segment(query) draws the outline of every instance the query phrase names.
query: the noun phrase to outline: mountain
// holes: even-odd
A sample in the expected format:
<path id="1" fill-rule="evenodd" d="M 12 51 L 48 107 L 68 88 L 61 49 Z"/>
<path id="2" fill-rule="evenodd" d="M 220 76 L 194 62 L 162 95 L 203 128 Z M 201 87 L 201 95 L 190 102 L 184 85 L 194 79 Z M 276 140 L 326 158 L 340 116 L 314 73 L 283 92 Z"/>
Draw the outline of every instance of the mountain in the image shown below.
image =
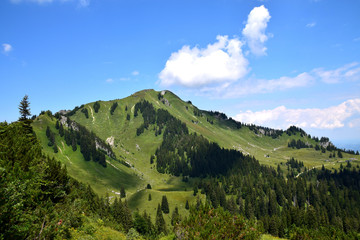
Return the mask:
<path id="1" fill-rule="evenodd" d="M 350 163 L 354 166 L 359 163 L 359 156 L 352 152 L 345 152 L 336 148 L 326 137 L 312 137 L 297 127 L 291 127 L 286 130 L 278 130 L 236 122 L 222 113 L 200 110 L 189 101 L 184 101 L 169 91 L 143 90 L 123 99 L 108 101 L 98 101 L 86 104 L 69 111 L 61 111 L 54 115 L 50 112 L 43 112 L 33 121 L 32 126 L 45 154 L 60 161 L 65 165 L 70 176 L 89 185 L 100 195 L 108 194 L 111 199 L 125 191 L 127 202 L 132 211 L 147 212 L 152 216 L 156 216 L 156 209 L 163 196 L 167 197 L 171 211 L 177 206 L 181 216 L 189 214 L 185 208 L 186 202 L 192 204 L 212 198 L 211 191 L 224 192 L 229 198 L 238 192 L 232 183 L 226 190 L 226 182 L 236 180 L 236 168 L 244 175 L 249 173 L 254 174 L 267 175 L 271 178 L 277 175 L 281 176 L 281 184 L 288 184 L 283 179 L 295 179 L 302 175 L 307 176 L 311 169 L 319 169 L 319 171 L 343 169 L 345 164 Z M 246 202 L 250 200 L 245 191 L 239 199 Z M 211 190 L 214 181 L 220 181 L 218 190 Z M 171 218 L 170 214 L 165 214 L 165 221 L 170 227 Z M 271 202 L 272 195 L 264 190 L 268 196 L 264 201 Z M 278 198 L 279 208 L 284 200 Z M 248 212 L 250 218 L 255 213 Z M 211 202 L 223 206 L 220 199 L 220 203 Z M 198 188 L 202 191 L 196 194 Z M 211 183 L 206 183 L 208 178 Z"/>

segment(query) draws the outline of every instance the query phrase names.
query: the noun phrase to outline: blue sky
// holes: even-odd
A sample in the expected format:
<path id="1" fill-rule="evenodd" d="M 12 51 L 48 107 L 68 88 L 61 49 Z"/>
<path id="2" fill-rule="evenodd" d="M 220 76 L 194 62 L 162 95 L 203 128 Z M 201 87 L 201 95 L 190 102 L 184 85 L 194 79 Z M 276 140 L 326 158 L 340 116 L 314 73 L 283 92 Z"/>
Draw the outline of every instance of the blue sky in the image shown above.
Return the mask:
<path id="1" fill-rule="evenodd" d="M 201 109 L 222 111 L 239 121 L 284 129 L 291 125 L 298 125 L 312 135 L 329 137 L 335 143 L 360 142 L 360 2 L 356 0 L 337 1 L 319 0 L 266 1 L 236 0 L 179 1 L 125 0 L 2 0 L 0 4 L 0 77 L 1 84 L 0 107 L 0 121 L 15 121 L 18 117 L 18 104 L 24 95 L 28 93 L 33 115 L 48 109 L 54 112 L 63 109 L 71 109 L 82 104 L 98 100 L 108 100 L 125 97 L 139 90 L 150 88 L 158 90 L 169 89 L 185 100 L 190 100 Z"/>

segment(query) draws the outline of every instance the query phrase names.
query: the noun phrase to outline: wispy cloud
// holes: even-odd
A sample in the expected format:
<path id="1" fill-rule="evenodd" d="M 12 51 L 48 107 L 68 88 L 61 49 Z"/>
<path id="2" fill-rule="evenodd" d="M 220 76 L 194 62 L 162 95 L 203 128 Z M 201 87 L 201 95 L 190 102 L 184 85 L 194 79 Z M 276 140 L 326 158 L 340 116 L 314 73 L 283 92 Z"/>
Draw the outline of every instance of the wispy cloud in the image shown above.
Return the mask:
<path id="1" fill-rule="evenodd" d="M 111 78 L 109 78 L 105 80 L 107 81 L 105 82 L 109 83 L 113 83 L 115 81 Z"/>
<path id="2" fill-rule="evenodd" d="M 36 3 L 41 5 L 44 4 L 49 4 L 55 2 L 59 2 L 63 3 L 68 2 L 77 2 L 79 7 L 85 7 L 89 6 L 90 2 L 90 0 L 9 0 L 13 3 L 18 4 L 25 2 Z"/>
<path id="3" fill-rule="evenodd" d="M 312 73 L 316 76 L 320 78 L 320 80 L 326 83 L 331 84 L 339 83 L 345 81 L 355 81 L 360 80 L 360 67 L 359 63 L 355 62 L 353 63 L 347 64 L 341 67 L 334 70 L 325 70 L 322 68 L 318 68 L 313 70 Z"/>
<path id="4" fill-rule="evenodd" d="M 89 6 L 90 2 L 90 0 L 79 0 L 79 6 L 81 7 L 85 7 Z"/>
<path id="5" fill-rule="evenodd" d="M 3 43 L 2 45 L 3 49 L 3 53 L 6 54 L 7 54 L 12 51 L 13 47 L 9 44 L 7 43 Z"/>
<path id="6" fill-rule="evenodd" d="M 310 71 L 301 73 L 295 76 L 284 76 L 274 79 L 261 79 L 253 78 L 241 79 L 237 81 L 220 83 L 200 86 L 201 87 L 192 90 L 197 92 L 195 93 L 213 98 L 237 98 L 257 94 L 263 94 L 283 91 L 292 89 L 308 87 L 317 82 L 322 82 L 328 84 L 338 84 L 343 82 L 356 81 L 360 81 L 360 64 L 355 62 L 355 63 L 348 64 L 333 70 L 326 70 L 322 68 L 317 68 Z"/>
<path id="7" fill-rule="evenodd" d="M 328 129 L 341 128 L 346 126 L 351 127 L 356 127 L 359 122 L 360 114 L 360 99 L 350 99 L 336 106 L 320 109 L 316 108 L 300 109 L 288 109 L 284 106 L 280 106 L 274 109 L 258 111 L 255 112 L 251 111 L 241 112 L 233 118 L 242 122 L 268 126 L 271 127 L 285 129 L 291 125 L 295 125 L 299 127 L 306 128 Z"/>
<path id="8" fill-rule="evenodd" d="M 298 75 L 294 77 L 290 77 L 284 76 L 277 79 L 266 80 L 264 79 L 250 79 L 231 84 L 221 86 L 211 87 L 201 89 L 201 93 L 210 96 L 217 98 L 236 98 L 254 94 L 261 94 L 287 90 L 289 89 L 310 86 L 315 80 L 315 78 L 309 74 L 305 72 Z"/>
<path id="9" fill-rule="evenodd" d="M 140 73 L 140 72 L 135 70 L 135 71 L 132 72 L 133 77 L 134 76 L 138 76 Z"/>
<path id="10" fill-rule="evenodd" d="M 316 26 L 316 22 L 313 22 L 306 24 L 306 27 L 311 28 Z"/>
<path id="11" fill-rule="evenodd" d="M 246 39 L 251 52 L 256 55 L 260 56 L 262 55 L 266 55 L 266 51 L 267 49 L 264 45 L 268 38 L 268 37 L 265 33 L 266 28 L 269 21 L 271 17 L 268 10 L 263 5 L 259 7 L 255 7 L 248 16 L 247 22 L 245 27 L 242 32 L 242 33 Z"/>

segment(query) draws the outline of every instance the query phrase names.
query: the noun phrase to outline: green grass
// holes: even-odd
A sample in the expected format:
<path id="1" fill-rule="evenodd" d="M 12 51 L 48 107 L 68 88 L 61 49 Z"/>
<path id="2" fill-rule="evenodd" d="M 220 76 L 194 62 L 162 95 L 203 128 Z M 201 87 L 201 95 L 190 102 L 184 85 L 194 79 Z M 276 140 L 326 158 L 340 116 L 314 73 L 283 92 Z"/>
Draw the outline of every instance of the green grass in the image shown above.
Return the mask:
<path id="1" fill-rule="evenodd" d="M 99 164 L 92 162 L 85 162 L 79 151 L 73 152 L 70 147 L 62 144 L 64 140 L 57 135 L 55 140 L 62 151 L 54 155 L 52 148 L 48 147 L 45 129 L 48 124 L 55 133 L 55 121 L 44 115 L 38 118 L 33 125 L 45 152 L 51 156 L 54 156 L 66 165 L 70 175 L 83 182 L 89 183 L 100 196 L 106 193 L 113 195 L 112 191 L 119 192 L 120 187 L 124 186 L 127 193 L 128 203 L 132 210 L 147 211 L 153 215 L 161 198 L 166 193 L 170 207 L 170 213 L 166 218 L 167 223 L 175 206 L 179 207 L 181 216 L 188 214 L 184 207 L 186 200 L 193 202 L 197 200 L 192 194 L 193 180 L 187 183 L 182 182 L 180 177 L 175 177 L 168 174 L 161 174 L 156 171 L 156 164 L 150 164 L 150 157 L 162 143 L 162 135 L 155 136 L 152 125 L 141 136 L 136 136 L 136 129 L 144 122 L 141 114 L 134 118 L 133 110 L 136 103 L 142 99 L 151 102 L 155 108 L 162 108 L 167 110 L 174 116 L 186 124 L 190 131 L 201 135 L 225 148 L 238 150 L 253 156 L 263 164 L 275 167 L 282 162 L 282 169 L 286 170 L 285 162 L 292 157 L 303 162 L 307 168 L 319 168 L 323 165 L 330 169 L 336 169 L 340 167 L 341 162 L 345 165 L 344 161 L 351 158 L 356 158 L 352 161 L 353 166 L 360 163 L 360 157 L 344 153 L 342 159 L 336 158 L 329 159 L 329 152 L 322 153 L 313 149 L 293 149 L 286 146 L 291 139 L 300 139 L 305 142 L 315 145 L 314 140 L 298 135 L 289 137 L 286 133 L 276 139 L 262 135 L 257 135 L 247 127 L 236 129 L 232 128 L 229 122 L 218 119 L 208 115 L 198 117 L 194 116 L 194 106 L 190 103 L 183 101 L 167 90 L 164 96 L 169 102 L 170 107 L 158 100 L 158 92 L 151 90 L 145 90 L 136 93 L 126 98 L 109 101 L 100 101 L 100 108 L 97 114 L 93 108 L 93 103 L 83 105 L 88 109 L 89 119 L 79 110 L 70 118 L 81 124 L 104 140 L 114 137 L 113 151 L 118 159 L 129 162 L 133 167 L 129 168 L 115 161 L 110 161 L 116 168 L 109 165 L 104 169 Z M 119 104 L 112 116 L 110 113 L 110 108 L 115 101 Z M 146 190 L 145 187 L 148 183 L 152 185 L 152 190 Z M 208 123 L 207 118 L 213 120 L 214 124 Z M 148 201 L 149 192 L 152 196 L 152 201 Z M 129 122 L 126 118 L 127 114 L 131 117 Z"/>
<path id="2" fill-rule="evenodd" d="M 263 234 L 261 237 L 261 240 L 281 240 L 285 238 L 283 238 L 275 237 L 271 235 L 267 234 Z"/>
<path id="3" fill-rule="evenodd" d="M 116 195 L 112 192 L 119 192 L 122 186 L 126 188 L 129 194 L 136 192 L 137 189 L 145 187 L 145 183 L 132 170 L 117 162 L 108 158 L 107 160 L 111 162 L 115 167 L 109 164 L 104 168 L 99 164 L 92 161 L 86 162 L 80 152 L 80 147 L 74 152 L 71 147 L 67 146 L 63 138 L 56 134 L 56 144 L 58 145 L 59 149 L 58 153 L 54 153 L 52 147 L 47 146 L 48 140 L 45 133 L 46 129 L 46 126 L 49 126 L 52 132 L 57 133 L 55 126 L 55 119 L 52 120 L 49 116 L 43 115 L 33 122 L 33 127 L 43 149 L 44 153 L 51 157 L 54 157 L 62 162 L 67 168 L 68 173 L 77 180 L 91 185 L 95 191 L 103 195 L 108 192 L 111 195 Z"/>

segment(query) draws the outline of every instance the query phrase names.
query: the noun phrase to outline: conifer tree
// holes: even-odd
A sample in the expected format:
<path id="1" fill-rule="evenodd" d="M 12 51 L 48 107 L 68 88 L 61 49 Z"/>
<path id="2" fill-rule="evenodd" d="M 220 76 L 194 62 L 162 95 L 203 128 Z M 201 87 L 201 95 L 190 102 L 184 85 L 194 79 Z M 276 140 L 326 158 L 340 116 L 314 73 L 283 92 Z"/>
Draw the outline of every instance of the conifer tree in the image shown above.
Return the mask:
<path id="1" fill-rule="evenodd" d="M 125 198 L 126 197 L 126 193 L 124 187 L 121 187 L 120 192 L 120 198 Z"/>
<path id="2" fill-rule="evenodd" d="M 93 106 L 95 113 L 99 113 L 98 112 L 100 108 L 100 105 L 98 101 L 96 102 L 95 102 Z"/>
<path id="3" fill-rule="evenodd" d="M 185 209 L 189 210 L 188 209 L 190 208 L 188 200 L 186 200 Z"/>
<path id="4" fill-rule="evenodd" d="M 166 226 L 165 221 L 163 217 L 160 205 L 159 203 L 158 205 L 156 217 L 156 220 L 155 227 L 158 234 L 162 233 L 160 232 L 166 233 Z"/>
<path id="5" fill-rule="evenodd" d="M 77 150 L 77 146 L 76 141 L 75 139 L 72 139 L 72 150 L 75 151 Z"/>
<path id="6" fill-rule="evenodd" d="M 162 198 L 161 209 L 165 214 L 168 214 L 169 212 L 169 206 L 168 201 L 166 196 L 165 194 Z"/>
<path id="7" fill-rule="evenodd" d="M 25 95 L 20 103 L 19 108 L 20 117 L 19 119 L 20 121 L 24 121 L 28 119 L 28 118 L 31 114 L 30 109 L 30 104 L 28 100 L 28 95 Z"/>
<path id="8" fill-rule="evenodd" d="M 60 124 L 59 129 L 59 133 L 62 138 L 64 135 L 64 129 L 62 124 Z"/>
<path id="9" fill-rule="evenodd" d="M 151 201 L 152 199 L 150 192 L 148 196 L 148 201 Z"/>
<path id="10" fill-rule="evenodd" d="M 181 219 L 180 218 L 179 212 L 178 211 L 178 207 L 176 206 L 172 214 L 171 223 L 172 227 L 173 226 L 179 223 Z"/>
<path id="11" fill-rule="evenodd" d="M 55 143 L 53 147 L 54 153 L 57 153 L 58 152 L 58 148 L 56 144 Z"/>
<path id="12" fill-rule="evenodd" d="M 193 196 L 196 196 L 198 192 L 198 187 L 196 186 L 194 186 L 193 191 Z"/>

